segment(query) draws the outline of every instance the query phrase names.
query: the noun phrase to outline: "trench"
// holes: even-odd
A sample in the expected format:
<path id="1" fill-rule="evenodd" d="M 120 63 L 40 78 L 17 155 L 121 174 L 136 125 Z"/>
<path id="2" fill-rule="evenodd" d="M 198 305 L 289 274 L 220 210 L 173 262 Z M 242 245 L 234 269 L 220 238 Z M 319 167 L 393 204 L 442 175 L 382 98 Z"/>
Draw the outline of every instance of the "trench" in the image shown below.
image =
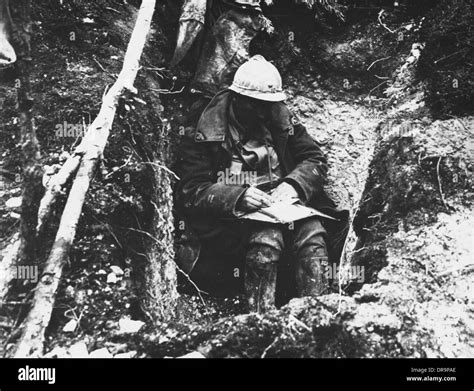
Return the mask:
<path id="1" fill-rule="evenodd" d="M 86 340 L 90 349 L 108 346 L 112 349 L 134 349 L 146 357 L 178 356 L 196 350 L 209 357 L 303 357 L 446 356 L 468 352 L 469 344 L 456 333 L 468 330 L 467 290 L 469 274 L 440 280 L 448 288 L 440 288 L 426 269 L 441 267 L 444 252 L 435 253 L 434 261 L 428 260 L 412 237 L 416 234 L 423 238 L 422 247 L 435 252 L 428 244 L 434 238 L 441 248 L 440 236 L 453 234 L 458 218 L 462 226 L 469 226 L 469 221 L 461 218 L 459 213 L 447 214 L 439 198 L 439 176 L 449 202 L 469 185 L 460 154 L 453 160 L 442 159 L 437 175 L 436 166 L 445 151 L 438 151 L 432 139 L 385 140 L 387 113 L 382 89 L 373 90 L 380 82 L 373 74 L 391 74 L 403 63 L 398 57 L 410 53 L 410 41 L 394 44 L 385 39 L 369 20 L 330 29 L 302 8 L 291 14 L 282 7 L 274 10 L 275 36 L 259 36 L 252 45 L 252 53 L 262 53 L 281 70 L 292 111 L 321 145 L 329 161 L 330 170 L 327 190 L 340 207 L 349 210 L 354 221 L 348 235 L 340 269 L 350 271 L 353 266 L 364 266 L 366 271 L 363 281 L 350 277 L 335 281 L 333 294 L 317 298 L 296 299 L 278 311 L 262 316 L 243 314 L 239 299 L 205 298 L 205 306 L 196 294 L 182 295 L 173 320 L 158 327 L 143 299 L 147 295 L 146 287 L 154 285 L 160 290 L 159 278 L 147 282 L 143 253 L 166 262 L 172 261 L 173 224 L 172 183 L 168 174 L 142 166 L 134 158 L 132 167 L 117 174 L 103 186 L 101 180 L 93 185 L 70 261 L 71 266 L 61 286 L 58 303 L 49 329 L 47 350 Z M 62 49 L 51 54 L 40 47 L 38 54 L 44 63 L 36 76 L 37 92 L 51 90 L 41 72 L 61 60 L 67 66 L 71 53 L 77 57 L 56 82 L 72 92 L 63 96 L 55 90 L 38 105 L 40 141 L 55 151 L 46 163 L 57 164 L 59 145 L 48 145 L 48 131 L 65 118 L 50 118 L 51 107 L 64 107 L 71 122 L 94 112 L 93 103 L 99 100 L 107 79 L 87 55 L 94 51 L 79 43 L 72 50 L 63 44 L 61 36 L 69 23 L 65 12 L 57 22 L 44 16 L 58 11 L 39 8 L 41 16 L 54 34 L 46 29 L 39 35 Z M 154 150 L 157 163 L 173 167 L 175 132 L 193 97 L 183 94 L 164 94 L 155 100 L 147 95 L 147 102 L 154 110 L 138 107 L 132 116 L 117 119 L 116 135 L 107 148 L 107 167 L 110 173 L 125 162 L 123 144 L 133 142 L 140 158 L 153 158 L 149 149 Z M 149 91 L 150 87 L 176 91 L 186 86 L 192 74 L 189 64 L 174 72 L 156 70 L 156 64 L 166 64 L 172 53 L 179 10 L 175 3 L 157 8 L 158 27 L 152 35 L 145 62 L 146 70 L 138 83 L 139 91 Z M 127 8 L 117 22 L 115 14 L 107 17 L 108 37 L 94 32 L 100 61 L 111 72 L 119 67 L 109 56 L 121 56 L 120 50 L 131 27 L 131 8 Z M 144 332 L 134 337 L 116 336 L 116 322 L 124 316 L 149 322 Z M 126 268 L 132 264 L 131 279 L 124 278 L 111 288 L 106 280 L 110 265 Z M 431 342 L 431 332 L 440 339 L 443 331 L 434 330 L 438 321 L 450 322 L 450 340 L 456 348 Z M 426 144 L 430 146 L 427 153 L 436 157 L 424 160 L 413 176 L 403 176 L 405 167 L 417 166 L 419 148 Z M 74 336 L 61 330 L 73 315 L 82 317 L 81 328 Z M 406 245 L 423 263 L 409 264 L 401 249 Z M 374 66 L 373 72 L 367 72 L 367 65 L 390 53 L 395 59 Z M 463 132 L 452 121 L 446 124 L 459 145 L 465 142 L 455 137 Z M 158 233 L 160 245 L 130 228 Z M 407 115 L 406 121 L 422 122 L 423 112 Z M 5 113 L 13 113 L 13 98 L 9 95 Z M 463 314 L 462 326 L 455 325 L 456 311 Z M 464 195 L 459 204 L 464 209 L 470 205 Z M 85 89 L 77 87 L 89 71 Z M 100 52 L 104 42 L 111 45 L 110 51 Z M 453 241 L 463 248 L 461 239 L 453 235 Z M 2 219 L 2 225 L 11 226 L 12 220 Z M 160 210 L 157 214 L 150 201 L 156 202 Z M 432 129 L 429 124 L 422 124 L 421 129 Z M 442 308 L 437 318 L 430 315 Z M 314 35 L 319 39 L 307 40 L 308 35 Z M 412 286 L 419 284 L 421 289 L 413 291 Z M 401 204 L 408 212 L 396 209 Z M 7 129 L 16 129 L 10 121 Z M 457 185 L 447 187 L 455 179 Z M 433 299 L 439 292 L 441 300 Z"/>

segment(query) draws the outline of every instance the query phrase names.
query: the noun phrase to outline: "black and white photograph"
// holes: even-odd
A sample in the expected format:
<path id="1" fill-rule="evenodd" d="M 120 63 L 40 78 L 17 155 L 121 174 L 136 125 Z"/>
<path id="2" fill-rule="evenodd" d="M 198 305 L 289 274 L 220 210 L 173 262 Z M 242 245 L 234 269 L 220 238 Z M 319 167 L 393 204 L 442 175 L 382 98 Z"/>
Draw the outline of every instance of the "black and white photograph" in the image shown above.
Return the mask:
<path id="1" fill-rule="evenodd" d="M 310 372 L 325 364 L 320 376 L 337 364 L 386 367 L 385 382 L 413 388 L 436 385 L 446 390 L 473 389 L 474 337 L 474 3 L 467 0 L 0 0 L 0 358 L 0 390 L 7 391 L 24 387 L 66 385 L 85 363 L 101 362 L 117 373 L 130 364 L 129 371 L 159 371 L 160 365 L 195 365 L 227 358 L 278 362 L 297 358 Z"/>

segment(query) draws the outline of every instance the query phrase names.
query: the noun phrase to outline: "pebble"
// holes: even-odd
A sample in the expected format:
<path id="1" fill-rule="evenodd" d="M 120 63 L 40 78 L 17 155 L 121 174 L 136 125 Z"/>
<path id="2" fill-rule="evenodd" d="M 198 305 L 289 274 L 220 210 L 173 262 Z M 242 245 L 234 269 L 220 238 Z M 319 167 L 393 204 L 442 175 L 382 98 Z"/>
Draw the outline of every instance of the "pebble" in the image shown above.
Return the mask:
<path id="1" fill-rule="evenodd" d="M 5 204 L 6 208 L 11 209 L 17 209 L 21 207 L 22 199 L 22 197 L 13 197 L 8 200 L 7 200 Z"/>
<path id="2" fill-rule="evenodd" d="M 114 358 L 124 359 L 133 358 L 136 356 L 137 352 L 135 351 L 128 351 L 130 352 L 120 353 L 114 356 Z"/>
<path id="3" fill-rule="evenodd" d="M 79 342 L 72 345 L 69 349 L 69 353 L 72 358 L 87 358 L 89 355 L 86 344 L 83 342 Z"/>
<path id="4" fill-rule="evenodd" d="M 75 331 L 77 327 L 78 324 L 76 320 L 72 319 L 63 327 L 63 332 L 67 333 L 71 333 Z"/>
<path id="5" fill-rule="evenodd" d="M 117 276 L 121 276 L 125 273 L 124 272 L 120 267 L 113 265 L 114 266 L 110 266 L 110 268 L 114 274 L 115 273 Z"/>
<path id="6" fill-rule="evenodd" d="M 118 279 L 116 274 L 112 272 L 113 273 L 109 273 L 107 277 L 107 283 L 109 284 L 113 284 L 117 283 Z"/>
<path id="7" fill-rule="evenodd" d="M 89 358 L 111 358 L 115 357 L 106 349 L 108 348 L 101 348 L 90 353 Z"/>
<path id="8" fill-rule="evenodd" d="M 205 356 L 200 353 L 196 351 L 197 352 L 192 352 L 182 356 L 176 357 L 179 358 L 200 358 L 198 359 L 206 358 Z"/>
<path id="9" fill-rule="evenodd" d="M 143 327 L 145 323 L 141 321 L 138 321 L 132 320 L 128 318 L 123 318 L 119 320 L 119 329 L 117 333 L 120 334 L 136 333 L 137 332 Z"/>

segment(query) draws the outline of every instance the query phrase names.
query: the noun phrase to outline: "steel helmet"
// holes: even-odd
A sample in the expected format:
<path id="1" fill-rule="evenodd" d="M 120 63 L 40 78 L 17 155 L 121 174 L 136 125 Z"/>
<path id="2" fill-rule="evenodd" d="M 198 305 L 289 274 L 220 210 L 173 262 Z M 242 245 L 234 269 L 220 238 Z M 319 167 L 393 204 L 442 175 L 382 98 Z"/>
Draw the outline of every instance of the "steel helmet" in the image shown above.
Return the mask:
<path id="1" fill-rule="evenodd" d="M 261 100 L 273 102 L 277 102 L 285 100 L 286 96 L 283 92 L 281 75 L 275 66 L 269 62 L 261 55 L 255 55 L 238 68 L 234 77 L 233 83 L 229 89 L 242 95 Z"/>

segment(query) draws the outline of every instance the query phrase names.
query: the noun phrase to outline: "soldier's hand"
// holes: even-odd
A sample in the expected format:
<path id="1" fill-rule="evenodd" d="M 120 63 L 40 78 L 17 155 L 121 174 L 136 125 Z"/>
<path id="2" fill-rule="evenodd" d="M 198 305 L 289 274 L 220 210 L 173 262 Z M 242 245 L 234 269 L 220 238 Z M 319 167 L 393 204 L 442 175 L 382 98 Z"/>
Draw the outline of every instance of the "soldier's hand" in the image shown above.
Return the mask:
<path id="1" fill-rule="evenodd" d="M 283 182 L 275 188 L 271 194 L 272 203 L 273 202 L 288 201 L 291 199 L 299 198 L 298 194 L 296 190 L 291 184 L 284 182 Z"/>
<path id="2" fill-rule="evenodd" d="M 243 195 L 239 205 L 239 209 L 246 212 L 251 211 L 257 210 L 261 208 L 267 207 L 271 205 L 271 199 L 269 195 L 255 187 L 251 186 L 246 191 Z"/>

